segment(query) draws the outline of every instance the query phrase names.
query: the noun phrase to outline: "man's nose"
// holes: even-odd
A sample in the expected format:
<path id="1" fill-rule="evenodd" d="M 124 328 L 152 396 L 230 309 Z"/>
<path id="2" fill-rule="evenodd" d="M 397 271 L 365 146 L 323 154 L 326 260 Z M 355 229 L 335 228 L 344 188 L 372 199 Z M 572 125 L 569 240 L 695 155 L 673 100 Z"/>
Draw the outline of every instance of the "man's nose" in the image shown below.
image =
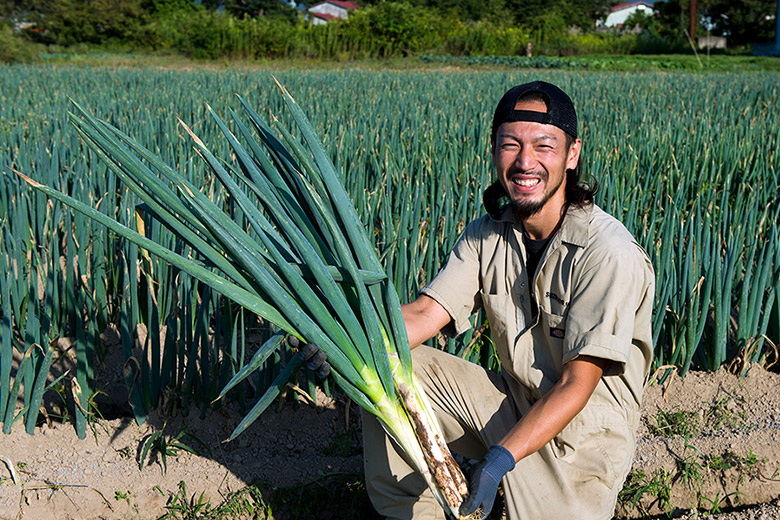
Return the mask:
<path id="1" fill-rule="evenodd" d="M 523 171 L 532 171 L 536 168 L 537 163 L 534 152 L 531 147 L 521 147 L 518 152 L 516 159 L 516 165 Z"/>

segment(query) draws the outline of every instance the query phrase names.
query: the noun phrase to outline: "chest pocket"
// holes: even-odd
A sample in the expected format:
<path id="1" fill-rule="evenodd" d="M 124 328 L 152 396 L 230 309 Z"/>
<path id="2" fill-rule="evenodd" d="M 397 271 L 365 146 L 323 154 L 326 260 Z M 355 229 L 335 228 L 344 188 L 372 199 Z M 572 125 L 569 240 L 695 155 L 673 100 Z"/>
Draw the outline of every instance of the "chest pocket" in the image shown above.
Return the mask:
<path id="1" fill-rule="evenodd" d="M 566 336 L 566 321 L 565 317 L 550 313 L 540 308 L 540 322 L 538 325 L 539 329 L 537 337 L 544 340 L 536 346 L 537 354 L 537 358 L 543 366 L 553 371 L 557 375 L 562 374 L 562 360 L 564 352 L 564 344 Z"/>
<path id="2" fill-rule="evenodd" d="M 491 294 L 481 290 L 481 297 L 490 327 L 491 336 L 502 364 L 502 370 L 507 370 L 515 375 L 512 366 L 512 353 L 509 345 L 513 345 L 520 331 L 517 324 L 524 322 L 522 310 L 511 294 L 505 293 Z"/>

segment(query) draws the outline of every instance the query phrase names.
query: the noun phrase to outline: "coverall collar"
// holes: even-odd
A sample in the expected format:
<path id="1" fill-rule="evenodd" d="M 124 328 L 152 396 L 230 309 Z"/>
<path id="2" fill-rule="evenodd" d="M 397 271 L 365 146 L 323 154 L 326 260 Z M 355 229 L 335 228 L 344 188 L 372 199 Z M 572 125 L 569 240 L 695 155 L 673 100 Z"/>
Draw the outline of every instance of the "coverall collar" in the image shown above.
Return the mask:
<path id="1" fill-rule="evenodd" d="M 582 248 L 587 247 L 589 240 L 589 223 L 594 204 L 587 204 L 582 207 L 571 205 L 568 207 L 560 228 L 556 233 L 560 238 L 561 242 L 565 242 Z M 498 222 L 505 222 L 515 226 L 516 224 L 511 204 L 506 204 L 501 208 L 499 218 L 495 219 Z"/>

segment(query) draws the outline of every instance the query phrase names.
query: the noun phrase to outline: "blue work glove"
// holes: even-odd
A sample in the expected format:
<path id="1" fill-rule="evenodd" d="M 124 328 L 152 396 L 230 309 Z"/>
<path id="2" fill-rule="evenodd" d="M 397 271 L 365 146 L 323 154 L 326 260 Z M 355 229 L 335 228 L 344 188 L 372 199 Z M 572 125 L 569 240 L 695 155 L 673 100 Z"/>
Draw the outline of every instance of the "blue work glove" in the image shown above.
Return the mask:
<path id="1" fill-rule="evenodd" d="M 469 472 L 469 495 L 461 505 L 459 511 L 460 515 L 467 516 L 482 508 L 481 519 L 486 519 L 493 506 L 497 492 L 499 483 L 505 474 L 515 468 L 514 456 L 503 446 L 496 444 L 491 447 L 483 459 L 474 465 Z"/>
<path id="2" fill-rule="evenodd" d="M 304 360 L 307 368 L 313 371 L 318 378 L 323 379 L 327 378 L 330 373 L 331 368 L 327 360 L 326 354 L 313 343 L 301 344 L 299 339 L 291 335 L 288 339 L 288 344 L 293 348 L 298 349 L 298 353 Z"/>

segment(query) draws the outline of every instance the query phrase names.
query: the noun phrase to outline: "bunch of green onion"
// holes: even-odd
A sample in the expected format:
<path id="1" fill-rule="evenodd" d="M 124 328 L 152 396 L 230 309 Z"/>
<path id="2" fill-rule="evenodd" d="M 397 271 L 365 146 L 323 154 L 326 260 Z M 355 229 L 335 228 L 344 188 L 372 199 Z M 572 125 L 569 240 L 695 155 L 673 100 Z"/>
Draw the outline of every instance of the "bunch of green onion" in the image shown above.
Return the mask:
<path id="1" fill-rule="evenodd" d="M 240 96 L 239 100 L 259 139 L 232 109 L 235 135 L 213 110 L 207 109 L 228 142 L 234 161 L 220 159 L 181 121 L 182 126 L 191 137 L 195 148 L 225 189 L 226 200 L 219 205 L 147 149 L 117 129 L 96 118 L 76 104 L 70 119 L 85 143 L 144 204 L 143 208 L 167 227 L 196 254 L 177 254 L 83 203 L 22 175 L 30 185 L 84 214 L 178 268 L 302 341 L 315 342 L 327 355 L 337 382 L 346 394 L 368 412 L 374 414 L 420 472 L 445 510 L 458 518 L 458 507 L 467 493 L 464 477 L 447 449 L 429 403 L 412 370 L 411 353 L 397 293 L 385 273 L 350 200 L 303 111 L 283 87 L 279 89 L 303 138 L 299 141 L 275 120 L 276 133 Z M 282 340 L 283 332 L 276 334 L 228 384 L 222 395 L 264 362 Z M 273 385 L 232 433 L 233 440 L 278 396 L 278 385 Z M 302 364 L 296 355 L 278 377 L 281 382 Z M 237 223 L 236 214 L 250 222 L 246 229 Z"/>

